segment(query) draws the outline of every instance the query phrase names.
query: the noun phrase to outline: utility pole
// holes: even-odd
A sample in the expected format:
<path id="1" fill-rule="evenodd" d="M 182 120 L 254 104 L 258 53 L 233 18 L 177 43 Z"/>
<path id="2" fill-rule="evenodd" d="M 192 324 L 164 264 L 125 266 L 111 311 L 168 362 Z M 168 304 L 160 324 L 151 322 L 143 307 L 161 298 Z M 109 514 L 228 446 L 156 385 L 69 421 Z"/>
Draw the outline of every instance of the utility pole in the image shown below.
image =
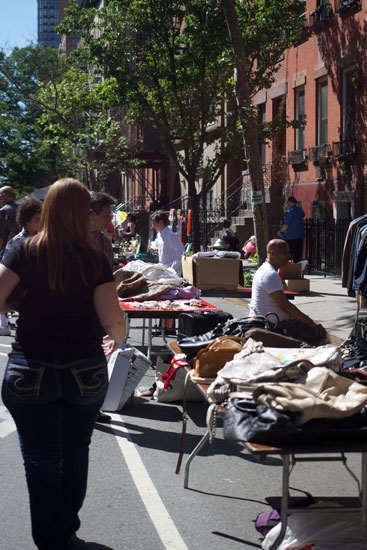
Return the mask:
<path id="1" fill-rule="evenodd" d="M 236 69 L 236 97 L 243 134 L 244 150 L 247 154 L 252 192 L 252 196 L 251 201 L 253 205 L 254 219 L 254 226 L 257 243 L 257 249 L 259 265 L 266 259 L 266 245 L 269 239 L 268 227 L 262 167 L 258 138 L 256 127 L 255 113 L 252 107 L 247 72 L 246 52 L 234 2 L 234 0 L 220 0 L 224 11 L 232 47 L 234 52 Z"/>

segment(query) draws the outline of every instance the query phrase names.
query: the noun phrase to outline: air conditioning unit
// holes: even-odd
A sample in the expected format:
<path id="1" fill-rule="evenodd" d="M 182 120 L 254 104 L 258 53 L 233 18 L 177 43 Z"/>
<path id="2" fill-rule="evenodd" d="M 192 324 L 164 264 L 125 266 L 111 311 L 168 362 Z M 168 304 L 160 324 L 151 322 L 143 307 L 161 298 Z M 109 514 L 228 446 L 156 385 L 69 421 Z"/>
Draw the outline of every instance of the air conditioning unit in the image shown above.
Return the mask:
<path id="1" fill-rule="evenodd" d="M 333 14 L 331 5 L 329 2 L 322 0 L 319 4 L 316 9 L 310 12 L 309 17 L 309 22 L 310 26 L 313 26 L 320 22 L 327 21 L 331 18 Z"/>
<path id="2" fill-rule="evenodd" d="M 315 177 L 317 181 L 321 181 L 325 179 L 326 175 L 325 169 L 324 166 L 316 165 L 315 166 Z"/>
<path id="3" fill-rule="evenodd" d="M 352 139 L 347 140 L 343 140 L 338 142 L 332 142 L 332 152 L 333 156 L 339 160 L 349 159 L 355 156 L 356 152 L 356 141 Z"/>
<path id="4" fill-rule="evenodd" d="M 312 147 L 309 147 L 309 152 L 308 154 L 309 160 L 315 164 L 325 163 L 329 160 L 331 153 L 331 149 L 329 144 L 323 144 L 321 145 L 316 146 Z"/>
<path id="5" fill-rule="evenodd" d="M 335 0 L 335 12 L 337 13 L 341 13 L 347 10 L 352 8 L 356 9 L 360 9 L 361 8 L 361 4 L 360 0 Z"/>
<path id="6" fill-rule="evenodd" d="M 294 171 L 303 171 L 307 170 L 308 165 L 307 160 L 306 149 L 298 149 L 300 150 L 288 151 L 288 164 L 292 165 Z"/>

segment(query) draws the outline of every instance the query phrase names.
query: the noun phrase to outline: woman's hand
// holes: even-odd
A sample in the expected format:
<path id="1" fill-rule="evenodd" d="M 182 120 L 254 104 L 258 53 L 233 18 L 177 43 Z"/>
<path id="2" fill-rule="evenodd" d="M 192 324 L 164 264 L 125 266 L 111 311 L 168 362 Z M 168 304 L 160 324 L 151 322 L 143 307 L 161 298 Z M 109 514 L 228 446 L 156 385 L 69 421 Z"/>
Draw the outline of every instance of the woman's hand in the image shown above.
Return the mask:
<path id="1" fill-rule="evenodd" d="M 117 349 L 120 347 L 120 344 L 112 339 L 109 335 L 105 335 L 107 336 L 104 336 L 103 341 L 102 348 L 106 356 L 110 355 L 111 354 Z"/>
<path id="2" fill-rule="evenodd" d="M 109 355 L 125 342 L 127 333 L 126 328 L 126 321 L 122 310 L 119 304 L 116 288 L 116 282 L 111 282 L 105 283 L 97 287 L 94 292 L 94 306 L 99 320 L 107 335 L 104 339 L 105 344 L 101 345 L 105 355 Z"/>

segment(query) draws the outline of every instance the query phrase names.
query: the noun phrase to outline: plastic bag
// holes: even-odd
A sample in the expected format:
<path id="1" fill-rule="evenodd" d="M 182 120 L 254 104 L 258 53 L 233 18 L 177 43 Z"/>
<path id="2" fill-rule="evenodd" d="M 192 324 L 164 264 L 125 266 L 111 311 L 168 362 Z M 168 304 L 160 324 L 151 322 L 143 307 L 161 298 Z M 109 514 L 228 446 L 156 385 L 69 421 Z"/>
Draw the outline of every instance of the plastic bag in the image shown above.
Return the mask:
<path id="1" fill-rule="evenodd" d="M 359 513 L 355 514 L 343 512 L 321 512 L 316 510 L 312 512 L 292 514 L 288 517 L 287 528 L 284 538 L 276 550 L 300 550 L 307 546 L 311 546 L 313 550 L 366 550 L 367 544 L 362 534 L 360 522 L 361 518 Z M 269 531 L 262 544 L 262 550 L 270 550 L 277 537 L 280 532 L 281 525 L 280 523 Z M 324 504 L 330 506 L 330 501 Z M 316 505 L 320 506 L 321 502 Z"/>
<path id="2" fill-rule="evenodd" d="M 136 261 L 129 262 L 127 266 L 128 271 L 132 271 L 140 273 L 149 280 L 157 282 L 161 282 L 166 281 L 170 283 L 175 283 L 178 287 L 183 283 L 183 279 L 177 275 L 176 271 L 172 268 L 168 268 L 160 264 L 153 264 L 144 262 L 140 260 L 134 260 Z"/>
<path id="3" fill-rule="evenodd" d="M 169 364 L 165 363 L 162 357 L 158 355 L 156 366 L 156 388 L 153 397 L 154 400 L 160 402 L 169 402 L 182 401 L 184 394 L 184 388 L 186 373 L 185 369 L 182 368 L 178 369 L 174 381 L 170 384 L 170 388 L 166 391 L 162 378 L 162 373 L 166 373 L 169 369 Z M 203 401 L 203 397 L 195 384 L 189 379 L 187 380 L 186 395 L 186 401 Z"/>

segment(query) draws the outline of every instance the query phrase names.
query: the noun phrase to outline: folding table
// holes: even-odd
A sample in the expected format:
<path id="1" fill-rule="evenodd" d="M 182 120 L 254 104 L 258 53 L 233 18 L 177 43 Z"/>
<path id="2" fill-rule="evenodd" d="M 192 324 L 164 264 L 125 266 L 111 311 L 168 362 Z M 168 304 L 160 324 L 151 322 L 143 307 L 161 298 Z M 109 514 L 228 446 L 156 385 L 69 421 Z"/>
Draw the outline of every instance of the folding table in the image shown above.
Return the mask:
<path id="1" fill-rule="evenodd" d="M 145 332 L 147 329 L 147 355 L 150 360 L 152 353 L 152 340 L 153 336 L 152 323 L 152 319 L 177 319 L 181 312 L 200 312 L 211 311 L 218 312 L 223 310 L 201 299 L 197 301 L 200 302 L 198 306 L 192 307 L 189 306 L 190 300 L 180 300 L 173 300 L 171 308 L 167 310 L 159 306 L 160 300 L 154 300 L 158 303 L 156 308 L 152 308 L 144 307 L 144 302 L 141 302 L 141 307 L 134 305 L 134 302 L 130 301 L 119 301 L 121 307 L 125 313 L 127 318 L 127 339 L 129 334 L 129 323 L 130 319 L 143 319 L 143 325 L 135 328 L 142 328 L 142 346 L 145 347 Z M 161 335 L 165 341 L 164 329 L 163 328 Z M 148 321 L 148 326 L 146 327 L 145 322 L 146 318 Z M 162 303 L 167 301 L 161 301 Z"/>
<path id="2" fill-rule="evenodd" d="M 260 458 L 264 458 L 268 455 L 280 455 L 282 462 L 282 486 L 281 509 L 281 529 L 277 538 L 272 545 L 271 550 L 276 550 L 283 539 L 286 532 L 287 524 L 287 517 L 289 513 L 306 512 L 339 512 L 345 513 L 348 512 L 354 513 L 361 512 L 361 526 L 364 536 L 367 536 L 367 441 L 340 441 L 318 441 L 313 444 L 291 445 L 291 444 L 280 447 L 275 447 L 248 442 L 244 443 L 246 449 Z M 325 506 L 318 508 L 312 505 L 312 508 L 300 507 L 292 508 L 289 504 L 289 484 L 290 474 L 294 465 L 298 462 L 317 462 L 324 461 L 328 462 L 337 461 L 341 461 L 347 470 L 356 482 L 359 490 L 359 500 L 360 504 L 354 507 L 348 506 L 329 507 Z M 359 453 L 361 456 L 361 479 L 360 481 L 348 467 L 345 453 Z M 326 454 L 330 456 L 321 456 Z"/>

